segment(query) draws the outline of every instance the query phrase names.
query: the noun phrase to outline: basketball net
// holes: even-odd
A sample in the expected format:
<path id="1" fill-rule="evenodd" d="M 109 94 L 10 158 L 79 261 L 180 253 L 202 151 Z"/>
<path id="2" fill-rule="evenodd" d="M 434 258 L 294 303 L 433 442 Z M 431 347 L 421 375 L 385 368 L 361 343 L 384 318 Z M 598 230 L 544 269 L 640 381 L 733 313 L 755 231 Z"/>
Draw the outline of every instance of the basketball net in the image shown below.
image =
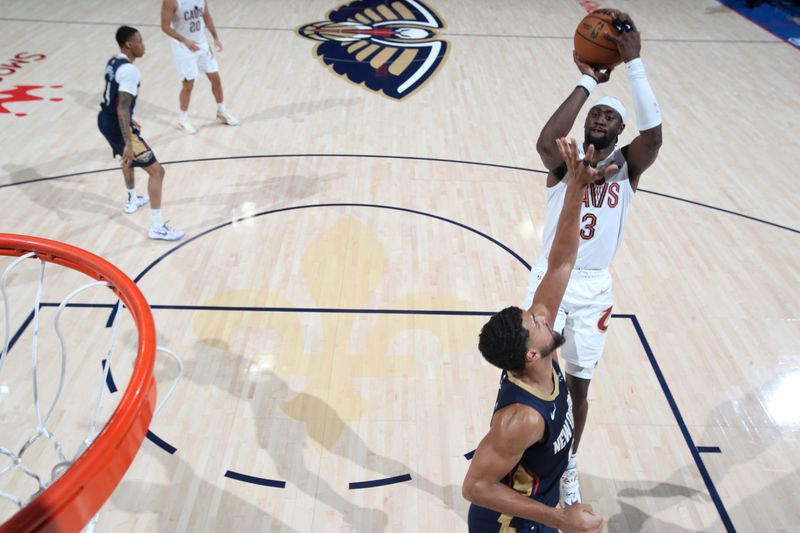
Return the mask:
<path id="1" fill-rule="evenodd" d="M 10 502 L 20 510 L 45 491 L 68 470 L 95 440 L 108 420 L 101 420 L 101 407 L 113 391 L 109 391 L 110 375 L 120 330 L 121 317 L 129 314 L 120 312 L 127 307 L 119 300 L 114 305 L 114 316 L 101 374 L 97 373 L 97 384 L 93 392 L 88 391 L 93 398 L 93 405 L 82 440 L 66 444 L 52 430 L 57 405 L 64 409 L 62 394 L 64 390 L 68 358 L 68 348 L 61 322 L 62 314 L 76 297 L 96 287 L 114 287 L 107 281 L 94 281 L 78 287 L 61 300 L 56 309 L 52 324 L 60 349 L 58 356 L 54 358 L 49 353 L 45 364 L 41 361 L 39 351 L 43 304 L 42 297 L 47 262 L 31 252 L 20 256 L 7 267 L 0 278 L 0 289 L 3 301 L 5 338 L 0 355 L 0 388 L 0 408 L 5 401 L 2 394 L 8 392 L 3 371 L 9 358 L 9 352 L 27 325 L 22 325 L 12 341 L 11 327 L 12 307 L 7 288 L 7 282 L 12 272 L 23 262 L 33 259 L 39 262 L 38 274 L 31 321 L 30 370 L 34 419 L 32 425 L 18 430 L 27 436 L 21 446 L 6 443 L 16 438 L 19 443 L 20 436 L 0 435 L 0 462 L 0 481 L 13 475 L 31 480 L 26 490 L 15 481 L 8 483 L 14 487 L 14 492 L 0 488 L 0 499 Z M 153 417 L 157 415 L 173 394 L 183 374 L 183 364 L 175 352 L 158 346 L 155 351 L 166 353 L 177 365 L 177 377 L 167 393 L 156 406 Z M 56 462 L 48 469 L 28 459 L 29 451 L 38 443 L 40 457 L 42 446 L 51 453 Z M 55 391 L 42 389 L 39 375 L 44 371 L 52 373 L 55 365 Z M 23 425 L 24 421 L 18 420 L 19 414 L 0 412 L 0 417 Z M 98 515 L 94 515 L 85 531 L 92 531 Z M 0 515 L 0 527 L 10 517 Z M 53 398 L 48 402 L 42 398 L 51 394 Z M 56 359 L 56 364 L 52 365 L 51 359 Z M 15 358 L 22 353 L 14 353 Z"/>

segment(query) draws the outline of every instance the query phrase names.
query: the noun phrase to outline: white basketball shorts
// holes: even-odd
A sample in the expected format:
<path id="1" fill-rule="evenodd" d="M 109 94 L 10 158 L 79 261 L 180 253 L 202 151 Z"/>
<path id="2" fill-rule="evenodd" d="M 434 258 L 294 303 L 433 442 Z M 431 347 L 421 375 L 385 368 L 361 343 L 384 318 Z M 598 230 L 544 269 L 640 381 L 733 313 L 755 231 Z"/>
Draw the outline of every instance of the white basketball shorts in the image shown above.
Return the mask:
<path id="1" fill-rule="evenodd" d="M 569 375 L 590 380 L 604 349 L 607 330 L 612 308 L 612 283 L 611 276 L 607 269 L 601 270 L 581 270 L 575 269 L 571 276 L 553 327 L 557 331 L 563 331 L 566 341 L 559 351 L 560 355 L 565 361 L 564 369 Z M 545 272 L 535 266 L 532 270 L 524 309 L 528 309 L 532 302 L 534 294 Z"/>
<path id="2" fill-rule="evenodd" d="M 200 44 L 200 49 L 194 52 L 190 51 L 185 45 L 171 38 L 171 43 L 173 56 L 178 73 L 182 80 L 193 80 L 197 78 L 199 72 L 210 73 L 219 72 L 218 64 L 207 42 Z"/>

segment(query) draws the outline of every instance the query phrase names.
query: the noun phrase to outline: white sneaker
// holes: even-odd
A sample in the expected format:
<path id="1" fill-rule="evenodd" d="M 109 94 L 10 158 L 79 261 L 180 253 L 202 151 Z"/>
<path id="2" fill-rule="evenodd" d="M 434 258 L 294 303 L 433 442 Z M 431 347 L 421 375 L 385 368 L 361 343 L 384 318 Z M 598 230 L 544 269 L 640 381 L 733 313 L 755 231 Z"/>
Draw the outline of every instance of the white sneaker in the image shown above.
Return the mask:
<path id="1" fill-rule="evenodd" d="M 134 198 L 129 198 L 124 205 L 123 210 L 127 215 L 133 213 L 141 207 L 146 206 L 149 202 L 149 197 L 145 195 L 146 196 L 137 196 Z"/>
<path id="2" fill-rule="evenodd" d="M 159 226 L 151 225 L 148 234 L 150 239 L 171 241 L 178 240 L 184 236 L 184 232 L 180 230 L 170 227 L 169 227 L 166 222 Z"/>
<path id="3" fill-rule="evenodd" d="M 227 125 L 234 126 L 238 125 L 240 123 L 238 119 L 228 112 L 227 111 L 223 112 L 218 111 L 216 116 L 218 120 Z"/>
<path id="4" fill-rule="evenodd" d="M 177 127 L 181 130 L 188 134 L 194 134 L 198 131 L 190 124 L 188 120 L 184 120 L 179 117 Z"/>
<path id="5" fill-rule="evenodd" d="M 568 468 L 561 477 L 560 484 L 560 501 L 564 507 L 581 502 L 581 498 L 577 468 Z"/>

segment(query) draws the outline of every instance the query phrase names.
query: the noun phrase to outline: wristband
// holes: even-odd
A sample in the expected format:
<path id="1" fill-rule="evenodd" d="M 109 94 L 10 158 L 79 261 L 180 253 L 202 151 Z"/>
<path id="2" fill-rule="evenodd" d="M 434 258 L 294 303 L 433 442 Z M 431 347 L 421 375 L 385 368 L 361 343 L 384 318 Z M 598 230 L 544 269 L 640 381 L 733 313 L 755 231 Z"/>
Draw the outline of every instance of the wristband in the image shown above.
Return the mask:
<path id="1" fill-rule="evenodd" d="M 576 86 L 584 88 L 587 92 L 587 94 L 591 94 L 592 90 L 597 86 L 598 82 L 595 78 L 587 74 L 583 74 L 579 80 Z"/>

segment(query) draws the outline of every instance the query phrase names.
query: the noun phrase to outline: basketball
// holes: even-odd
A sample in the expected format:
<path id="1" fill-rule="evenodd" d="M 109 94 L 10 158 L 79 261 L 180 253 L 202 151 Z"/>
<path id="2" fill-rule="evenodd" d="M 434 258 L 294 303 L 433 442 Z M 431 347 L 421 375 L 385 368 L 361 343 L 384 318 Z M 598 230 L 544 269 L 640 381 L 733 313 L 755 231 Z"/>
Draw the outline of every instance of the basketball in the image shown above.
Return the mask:
<path id="1" fill-rule="evenodd" d="M 616 11 L 612 9 L 598 9 L 585 16 L 577 26 L 574 37 L 574 48 L 580 60 L 596 68 L 611 68 L 621 63 L 621 58 L 616 43 L 609 38 L 607 34 L 617 36 L 621 33 L 614 23 Z"/>

